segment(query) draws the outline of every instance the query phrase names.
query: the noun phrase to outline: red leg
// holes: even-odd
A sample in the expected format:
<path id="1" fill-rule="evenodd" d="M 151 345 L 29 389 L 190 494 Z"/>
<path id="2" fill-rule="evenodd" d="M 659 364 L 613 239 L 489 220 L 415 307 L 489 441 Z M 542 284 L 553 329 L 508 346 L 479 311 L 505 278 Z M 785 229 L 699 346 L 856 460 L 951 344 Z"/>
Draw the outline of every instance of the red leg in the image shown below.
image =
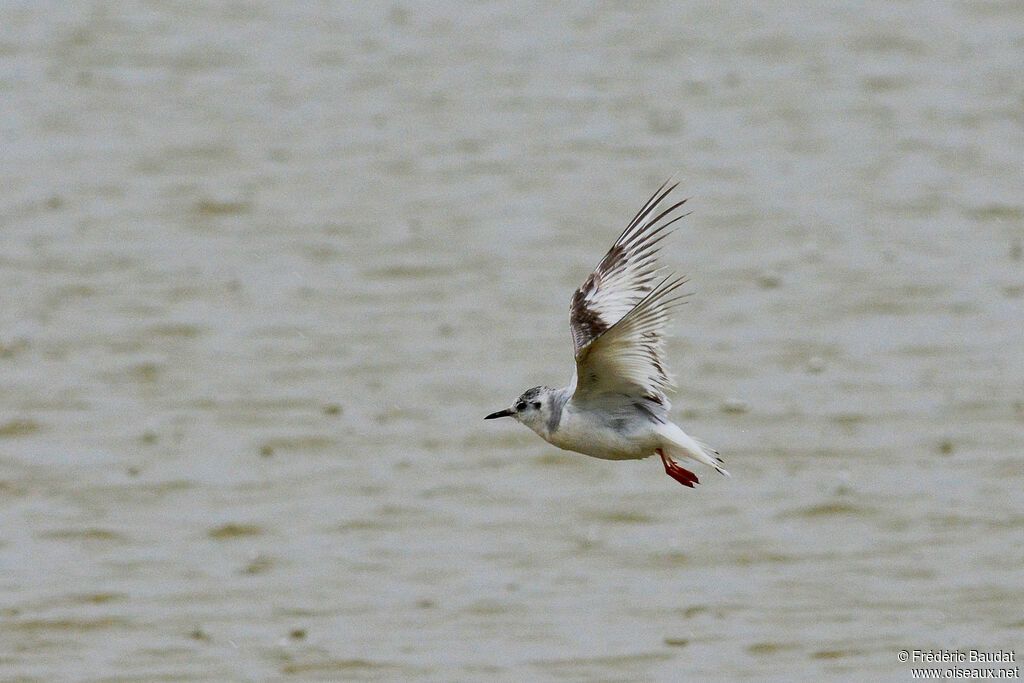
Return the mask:
<path id="1" fill-rule="evenodd" d="M 688 487 L 693 488 L 695 483 L 699 483 L 697 476 L 692 472 L 682 467 L 670 458 L 665 455 L 661 448 L 655 450 L 661 458 L 665 468 L 666 473 L 681 484 Z"/>

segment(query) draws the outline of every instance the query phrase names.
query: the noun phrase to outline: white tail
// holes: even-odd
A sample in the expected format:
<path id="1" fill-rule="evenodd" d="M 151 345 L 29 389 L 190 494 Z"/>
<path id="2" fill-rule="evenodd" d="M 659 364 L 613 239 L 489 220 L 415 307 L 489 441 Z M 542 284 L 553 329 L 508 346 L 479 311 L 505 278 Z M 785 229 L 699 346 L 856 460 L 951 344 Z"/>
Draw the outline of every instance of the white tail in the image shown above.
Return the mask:
<path id="1" fill-rule="evenodd" d="M 668 423 L 657 427 L 658 433 L 663 437 L 665 454 L 671 458 L 688 458 L 715 468 L 718 472 L 726 476 L 731 476 L 720 464 L 724 462 L 719 456 L 718 452 L 706 444 L 686 434 L 683 430 L 673 423 Z"/>

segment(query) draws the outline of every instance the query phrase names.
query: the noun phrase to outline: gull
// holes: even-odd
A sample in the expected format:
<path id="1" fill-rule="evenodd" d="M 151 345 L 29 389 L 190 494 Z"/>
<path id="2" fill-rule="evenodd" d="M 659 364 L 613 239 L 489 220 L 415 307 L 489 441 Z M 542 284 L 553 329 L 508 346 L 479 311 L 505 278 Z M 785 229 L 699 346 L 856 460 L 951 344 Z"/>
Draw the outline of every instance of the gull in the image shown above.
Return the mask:
<path id="1" fill-rule="evenodd" d="M 581 287 L 574 292 L 570 305 L 570 323 L 575 355 L 575 371 L 569 386 L 555 390 L 541 385 L 524 391 L 510 407 L 487 415 L 485 419 L 512 417 L 558 448 L 608 460 L 633 460 L 659 454 L 667 475 L 691 489 L 699 478 L 675 460 L 685 458 L 709 465 L 728 477 L 717 451 L 687 434 L 669 419 L 670 403 L 665 392 L 674 388 L 663 359 L 663 333 L 671 311 L 688 295 L 678 291 L 689 280 L 665 271 L 655 263 L 661 243 L 674 223 L 689 214 L 676 211 L 687 201 L 665 201 L 678 184 L 665 182 L 640 209 Z"/>

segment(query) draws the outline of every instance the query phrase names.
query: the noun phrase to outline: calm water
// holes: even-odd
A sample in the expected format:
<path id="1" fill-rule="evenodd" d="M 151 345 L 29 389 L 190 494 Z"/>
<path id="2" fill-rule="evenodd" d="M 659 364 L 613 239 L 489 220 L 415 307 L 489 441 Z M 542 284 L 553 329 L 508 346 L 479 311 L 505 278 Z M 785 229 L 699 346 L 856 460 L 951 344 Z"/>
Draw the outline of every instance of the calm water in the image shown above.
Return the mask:
<path id="1" fill-rule="evenodd" d="M 539 679 L 910 679 L 896 651 L 907 648 L 1024 648 L 1024 80 L 1024 6 L 1020 2 L 731 4 L 711 9 L 685 3 L 584 5 L 410 4 L 7 3 L 0 9 L 0 668 L 3 678 L 510 680 Z M 669 352 L 680 386 L 673 413 L 687 429 L 721 449 L 733 478 L 699 470 L 703 485 L 692 492 L 667 478 L 657 461 L 607 463 L 555 450 L 521 427 L 481 420 L 530 385 L 565 383 L 571 374 L 568 297 L 649 193 L 674 171 L 693 202 L 664 259 L 692 277 L 695 297 L 680 313 Z"/>

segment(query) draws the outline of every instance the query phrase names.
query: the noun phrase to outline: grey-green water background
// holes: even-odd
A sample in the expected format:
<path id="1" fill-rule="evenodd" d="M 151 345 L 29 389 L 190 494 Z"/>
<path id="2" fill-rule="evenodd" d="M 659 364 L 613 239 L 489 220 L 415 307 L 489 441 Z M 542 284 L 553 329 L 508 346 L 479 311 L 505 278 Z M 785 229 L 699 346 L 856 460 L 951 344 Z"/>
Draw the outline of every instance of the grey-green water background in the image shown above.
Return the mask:
<path id="1" fill-rule="evenodd" d="M 1006 648 L 1024 656 L 1024 171 L 1024 6 L 1021 2 L 771 3 L 4 3 L 0 8 L 0 666 L 3 678 L 269 679 L 277 676 L 403 680 L 910 678 L 899 648 Z M 688 491 L 664 475 L 657 461 L 607 463 L 556 450 L 517 425 L 481 421 L 532 384 L 561 385 L 572 373 L 567 300 L 643 200 L 675 172 L 693 211 L 664 251 L 664 261 L 691 275 L 696 294 L 678 316 L 668 354 L 680 384 L 673 416 L 724 454 L 732 479 L 700 469 L 703 486 Z"/>

